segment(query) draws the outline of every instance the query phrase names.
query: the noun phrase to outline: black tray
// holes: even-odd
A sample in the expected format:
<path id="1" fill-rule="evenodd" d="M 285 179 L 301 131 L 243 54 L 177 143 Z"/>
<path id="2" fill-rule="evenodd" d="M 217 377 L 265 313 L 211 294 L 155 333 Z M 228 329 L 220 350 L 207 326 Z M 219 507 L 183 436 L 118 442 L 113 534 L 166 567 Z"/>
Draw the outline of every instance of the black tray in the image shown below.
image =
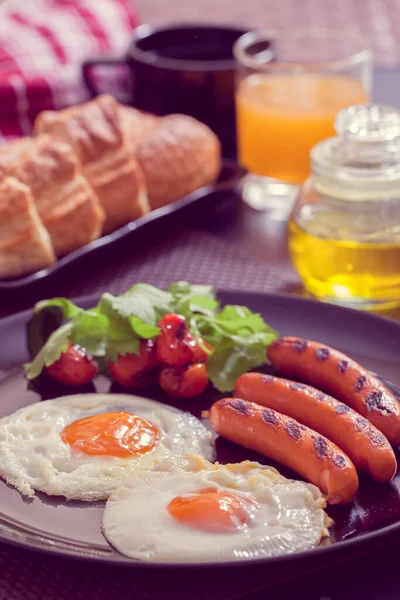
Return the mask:
<path id="1" fill-rule="evenodd" d="M 114 250 L 119 247 L 121 242 L 135 237 L 145 228 L 147 239 L 156 229 L 156 225 L 161 227 L 165 230 L 169 228 L 169 220 L 174 215 L 179 215 L 183 226 L 187 215 L 202 212 L 219 210 L 227 195 L 237 190 L 239 183 L 245 172 L 238 164 L 233 161 L 225 160 L 218 179 L 216 183 L 201 188 L 169 205 L 156 209 L 109 234 L 104 236 L 61 258 L 51 267 L 18 278 L 8 279 L 0 279 L 0 299 L 4 298 L 6 294 L 34 288 L 44 284 L 60 275 L 65 274 L 73 267 L 75 271 L 80 270 L 84 263 L 84 259 L 98 259 L 106 251 Z"/>

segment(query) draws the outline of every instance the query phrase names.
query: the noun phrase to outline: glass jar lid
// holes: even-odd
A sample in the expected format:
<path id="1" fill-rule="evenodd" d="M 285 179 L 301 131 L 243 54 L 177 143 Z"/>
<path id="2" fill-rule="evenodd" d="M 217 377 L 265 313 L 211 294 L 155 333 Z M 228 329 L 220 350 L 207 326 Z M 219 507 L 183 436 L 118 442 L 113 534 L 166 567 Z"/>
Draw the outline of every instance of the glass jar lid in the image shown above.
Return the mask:
<path id="1" fill-rule="evenodd" d="M 318 186 L 334 188 L 340 198 L 352 200 L 379 200 L 393 196 L 400 197 L 400 111 L 388 106 L 371 104 L 369 105 L 356 105 L 342 110 L 336 115 L 335 126 L 338 136 L 324 140 L 315 146 L 311 152 L 312 172 Z"/>

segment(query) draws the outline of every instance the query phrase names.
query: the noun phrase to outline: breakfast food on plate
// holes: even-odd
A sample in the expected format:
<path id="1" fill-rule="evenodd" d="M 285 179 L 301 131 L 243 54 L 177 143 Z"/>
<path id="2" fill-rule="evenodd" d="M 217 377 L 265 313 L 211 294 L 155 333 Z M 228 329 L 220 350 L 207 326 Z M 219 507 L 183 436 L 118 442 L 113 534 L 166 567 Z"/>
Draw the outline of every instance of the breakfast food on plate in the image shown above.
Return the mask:
<path id="1" fill-rule="evenodd" d="M 91 101 L 59 111 L 44 111 L 37 118 L 35 125 L 37 137 L 24 137 L 7 143 L 0 148 L 0 178 L 10 174 L 29 186 L 36 208 L 51 238 L 54 252 L 59 256 L 69 253 L 145 214 L 150 210 L 170 203 L 216 180 L 221 166 L 221 152 L 219 140 L 207 126 L 186 115 L 153 116 L 121 105 L 111 96 L 102 95 Z M 21 253 L 14 258 L 22 263 L 19 269 L 3 267 L 0 277 L 5 278 L 26 274 L 49 266 L 54 262 L 29 260 L 22 245 Z M 0 246 L 0 262 L 7 265 L 7 255 Z M 7 222 L 4 231 L 12 230 L 12 224 Z"/>
<path id="2" fill-rule="evenodd" d="M 351 501 L 358 488 L 357 470 L 367 472 L 378 482 L 390 481 L 398 468 L 392 446 L 396 439 L 392 421 L 398 412 L 397 399 L 377 380 L 348 357 L 321 344 L 298 338 L 282 338 L 256 313 L 243 306 L 230 305 L 222 307 L 211 287 L 178 282 L 163 290 L 140 282 L 118 297 L 104 292 L 97 305 L 85 310 L 65 298 L 55 298 L 37 303 L 33 316 L 27 327 L 27 339 L 32 361 L 26 366 L 27 379 L 34 380 L 43 372 L 64 385 L 77 386 L 89 383 L 101 370 L 115 382 L 130 390 L 142 390 L 157 383 L 168 396 L 184 400 L 189 408 L 191 399 L 204 393 L 210 382 L 219 392 L 233 392 L 236 397 L 218 400 L 207 414 L 211 426 L 217 434 L 283 464 L 320 488 L 330 504 L 343 504 Z M 336 386 L 337 391 L 332 397 L 301 382 L 249 371 L 266 363 L 268 358 L 281 373 L 289 373 L 300 381 L 311 380 L 323 389 Z M 373 425 L 366 417 L 379 409 L 381 415 Z M 348 373 L 342 390 L 336 380 Z M 384 414 L 382 406 L 371 401 L 380 398 L 388 411 Z M 351 399 L 361 396 L 358 404 Z M 363 398 L 364 387 L 369 395 Z M 49 331 L 49 318 L 53 327 Z"/>
<path id="3" fill-rule="evenodd" d="M 183 367 L 177 367 L 165 366 L 160 371 L 158 382 L 161 388 L 169 395 L 176 398 L 190 398 L 195 397 L 203 393 L 207 388 L 209 380 L 205 363 L 196 363 Z"/>
<path id="4" fill-rule="evenodd" d="M 159 323 L 160 334 L 157 338 L 157 356 L 160 362 L 177 367 L 199 362 L 205 362 L 208 356 L 207 352 L 201 347 L 189 330 L 185 317 L 181 315 L 169 313 L 162 318 Z M 212 350 L 211 346 L 207 345 L 207 350 Z M 200 341 L 204 345 L 204 339 Z"/>
<path id="5" fill-rule="evenodd" d="M 68 344 L 66 349 L 57 360 L 47 367 L 47 372 L 51 378 L 65 385 L 76 386 L 83 386 L 91 382 L 99 370 L 97 363 L 84 349 L 76 345 Z"/>
<path id="6" fill-rule="evenodd" d="M 354 465 L 347 456 L 333 443 L 313 430 L 282 414 L 254 403 L 235 398 L 225 398 L 214 403 L 210 410 L 209 417 L 212 427 L 219 435 L 275 460 L 288 467 L 312 483 L 318 486 L 327 497 L 327 501 L 332 504 L 343 504 L 352 500 L 358 488 L 358 477 Z"/>
<path id="7" fill-rule="evenodd" d="M 55 253 L 59 256 L 69 253 L 98 238 L 101 233 L 104 220 L 104 212 L 99 203 L 97 196 L 82 174 L 80 165 L 74 153 L 69 145 L 60 139 L 51 135 L 42 135 L 37 138 L 26 148 L 25 144 L 21 144 L 21 151 L 12 164 L 8 165 L 7 172 L 29 187 L 32 193 L 35 204 L 44 226 L 49 233 Z"/>
<path id="8" fill-rule="evenodd" d="M 38 213 L 29 187 L 23 184 L 13 177 L 6 176 L 0 182 L 0 277 L 20 276 L 28 272 L 41 269 L 52 265 L 56 259 L 48 232 L 43 225 Z"/>
<path id="9" fill-rule="evenodd" d="M 88 394 L 70 396 L 36 403 L 25 407 L 6 417 L 0 418 L 0 475 L 10 484 L 16 487 L 21 494 L 32 497 L 35 489 L 47 494 L 86 501 L 92 501 L 108 498 L 110 494 L 121 481 L 136 470 L 151 467 L 156 460 L 172 454 L 177 455 L 190 451 L 212 460 L 214 455 L 212 434 L 194 416 L 156 402 L 133 396 L 106 394 Z"/>
<path id="10" fill-rule="evenodd" d="M 298 378 L 328 393 L 350 406 L 377 427 L 387 438 L 393 444 L 400 444 L 400 405 L 394 395 L 375 377 L 368 371 L 347 356 L 336 350 L 323 344 L 295 337 L 284 337 L 276 340 L 269 347 L 267 353 L 268 358 L 282 375 L 293 378 Z"/>
<path id="11" fill-rule="evenodd" d="M 234 393 L 236 397 L 245 400 L 251 401 L 284 414 L 315 430 L 332 441 L 348 455 L 357 469 L 361 471 L 367 471 L 377 481 L 381 482 L 390 481 L 396 473 L 397 467 L 396 457 L 389 442 L 383 434 L 366 419 L 346 405 L 312 387 L 297 382 L 259 373 L 245 373 L 236 381 Z"/>
<path id="12" fill-rule="evenodd" d="M 97 195 L 105 213 L 104 231 L 109 232 L 145 214 L 149 209 L 142 172 L 138 166 L 137 162 L 129 151 L 122 129 L 119 114 L 119 104 L 112 96 L 103 95 L 90 102 L 53 113 L 49 116 L 46 112 L 39 115 L 36 125 L 38 133 L 49 132 L 59 137 L 69 144 L 81 163 L 83 173 Z"/>
<path id="13" fill-rule="evenodd" d="M 218 562 L 274 556 L 312 548 L 326 535 L 330 522 L 324 511 L 325 502 L 320 493 L 314 486 L 282 477 L 274 470 L 254 462 L 246 461 L 239 464 L 213 465 L 204 460 L 192 471 L 180 469 L 176 464 L 164 465 L 164 470 L 149 470 L 128 478 L 113 492 L 106 505 L 103 518 L 103 532 L 109 543 L 126 556 L 146 561 L 198 562 L 204 560 Z"/>
<path id="14" fill-rule="evenodd" d="M 64 297 L 38 302 L 34 310 L 34 315 L 27 328 L 31 362 L 27 367 L 27 378 L 34 379 L 45 371 L 63 384 L 78 385 L 89 382 L 97 372 L 93 360 L 101 359 L 102 368 L 107 368 L 114 381 L 127 388 L 141 389 L 157 382 L 171 397 L 190 398 L 203 393 L 210 380 L 220 391 L 232 391 L 237 377 L 248 370 L 264 363 L 268 344 L 279 335 L 267 325 L 259 315 L 242 306 L 225 306 L 222 310 L 212 287 L 176 282 L 166 292 L 148 284 L 137 284 L 119 296 L 104 293 L 95 307 L 83 310 Z M 54 331 L 50 334 L 46 317 L 49 310 L 52 314 Z M 58 319 L 54 318 L 54 310 L 58 311 Z"/>

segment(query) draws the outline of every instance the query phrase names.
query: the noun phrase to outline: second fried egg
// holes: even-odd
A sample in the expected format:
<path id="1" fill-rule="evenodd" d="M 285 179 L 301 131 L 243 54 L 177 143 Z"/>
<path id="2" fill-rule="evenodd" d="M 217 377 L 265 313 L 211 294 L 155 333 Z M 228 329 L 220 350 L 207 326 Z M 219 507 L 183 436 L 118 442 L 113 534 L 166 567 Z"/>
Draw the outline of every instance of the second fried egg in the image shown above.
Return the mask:
<path id="1" fill-rule="evenodd" d="M 108 499 L 103 517 L 103 532 L 109 543 L 126 556 L 143 561 L 162 562 L 219 562 L 251 559 L 290 553 L 312 548 L 326 535 L 330 523 L 323 509 L 326 503 L 318 489 L 313 485 L 287 479 L 274 470 L 258 463 L 247 461 L 237 464 L 213 464 L 194 456 L 187 459 L 171 457 L 156 464 L 153 470 L 140 472 L 124 481 Z"/>

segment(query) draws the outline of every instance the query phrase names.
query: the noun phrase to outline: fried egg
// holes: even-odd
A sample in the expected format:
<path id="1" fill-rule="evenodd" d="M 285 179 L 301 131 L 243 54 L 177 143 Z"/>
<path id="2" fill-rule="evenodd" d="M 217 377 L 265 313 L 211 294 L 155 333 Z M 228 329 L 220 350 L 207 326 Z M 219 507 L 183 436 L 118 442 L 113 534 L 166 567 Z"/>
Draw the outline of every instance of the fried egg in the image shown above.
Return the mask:
<path id="1" fill-rule="evenodd" d="M 127 478 L 111 495 L 107 502 L 103 518 L 103 533 L 111 545 L 126 556 L 144 561 L 163 562 L 192 562 L 207 561 L 218 562 L 266 557 L 295 552 L 313 547 L 326 535 L 329 521 L 323 509 L 326 503 L 316 486 L 284 478 L 275 470 L 255 462 L 246 461 L 238 464 L 212 464 L 202 458 L 190 456 L 187 461 L 174 457 L 158 462 L 151 471 L 139 472 L 133 477 Z"/>
<path id="2" fill-rule="evenodd" d="M 36 403 L 25 407 L 6 417 L 0 419 L 0 475 L 10 484 L 16 487 L 21 494 L 32 497 L 35 490 L 58 496 L 86 501 L 93 501 L 107 498 L 120 482 L 137 469 L 151 468 L 155 462 L 171 455 L 179 455 L 191 451 L 213 461 L 214 455 L 214 444 L 212 435 L 200 421 L 191 415 L 160 403 L 131 395 L 103 394 L 87 394 L 70 396 Z"/>

